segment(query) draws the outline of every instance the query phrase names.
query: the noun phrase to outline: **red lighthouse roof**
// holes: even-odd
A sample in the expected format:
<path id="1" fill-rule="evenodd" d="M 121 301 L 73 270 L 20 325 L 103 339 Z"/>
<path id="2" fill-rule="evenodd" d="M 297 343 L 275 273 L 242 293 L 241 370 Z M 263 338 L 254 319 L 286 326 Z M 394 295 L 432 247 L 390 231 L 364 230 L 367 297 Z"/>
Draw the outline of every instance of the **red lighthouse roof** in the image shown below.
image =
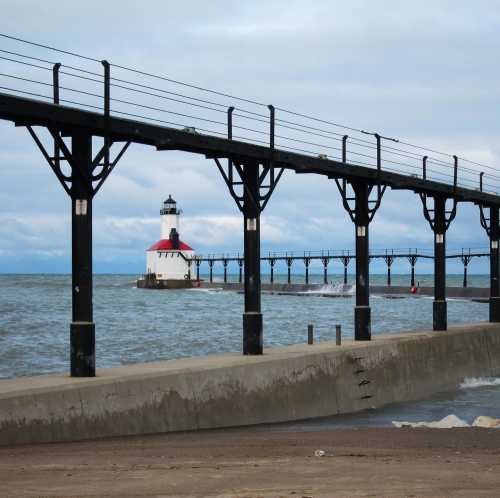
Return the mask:
<path id="1" fill-rule="evenodd" d="M 149 248 L 147 252 L 151 251 L 170 250 L 192 251 L 193 250 L 190 246 L 183 242 L 179 240 L 179 245 L 178 249 L 174 249 L 173 245 L 172 240 L 168 239 L 162 239 L 156 243 Z"/>

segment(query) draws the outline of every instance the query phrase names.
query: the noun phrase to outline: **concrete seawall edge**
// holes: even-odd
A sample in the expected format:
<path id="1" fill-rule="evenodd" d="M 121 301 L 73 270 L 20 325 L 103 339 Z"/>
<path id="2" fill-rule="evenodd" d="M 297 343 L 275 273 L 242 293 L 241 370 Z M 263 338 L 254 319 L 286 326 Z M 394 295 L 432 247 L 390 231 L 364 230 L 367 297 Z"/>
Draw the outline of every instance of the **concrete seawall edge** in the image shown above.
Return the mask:
<path id="1" fill-rule="evenodd" d="M 0 381 L 0 445 L 77 440 L 114 436 L 215 428 L 289 421 L 353 412 L 394 402 L 421 399 L 437 392 L 453 390 L 467 377 L 495 376 L 500 374 L 500 324 L 481 323 L 450 328 L 447 332 L 426 331 L 394 335 L 378 336 L 371 342 L 346 342 L 339 348 L 332 342 L 267 349 L 263 356 L 247 357 L 234 353 L 119 367 L 99 370 L 96 379 L 73 379 L 63 374 L 4 380 Z"/>

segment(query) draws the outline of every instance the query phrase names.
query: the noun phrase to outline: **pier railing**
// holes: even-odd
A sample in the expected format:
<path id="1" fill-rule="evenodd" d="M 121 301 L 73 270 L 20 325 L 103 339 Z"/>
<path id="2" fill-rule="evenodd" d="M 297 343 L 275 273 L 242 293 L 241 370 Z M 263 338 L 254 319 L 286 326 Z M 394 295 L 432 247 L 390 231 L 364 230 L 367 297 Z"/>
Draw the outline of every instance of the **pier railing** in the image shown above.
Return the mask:
<path id="1" fill-rule="evenodd" d="M 347 286 L 349 264 L 356 258 L 355 251 L 349 249 L 343 250 L 326 249 L 328 250 L 302 251 L 275 251 L 262 255 L 259 259 L 269 265 L 269 283 L 275 283 L 275 265 L 280 262 L 286 264 L 287 270 L 287 284 L 292 283 L 292 268 L 295 263 L 302 262 L 304 270 L 304 284 L 310 284 L 310 266 L 312 262 L 317 261 L 321 263 L 323 271 L 323 283 L 328 284 L 328 270 L 330 262 L 337 260 L 343 264 L 343 283 Z M 415 286 L 415 268 L 419 259 L 426 259 L 433 260 L 434 256 L 432 251 L 426 249 L 412 248 L 399 248 L 376 250 L 369 253 L 369 260 L 383 260 L 387 268 L 387 286 L 392 285 L 392 276 L 391 272 L 393 263 L 399 259 L 407 260 L 410 266 L 410 286 Z M 238 282 L 243 284 L 243 273 L 244 253 L 220 253 L 216 254 L 195 255 L 189 262 L 190 270 L 190 278 L 194 277 L 193 268 L 198 281 L 200 277 L 200 265 L 208 266 L 209 282 L 214 282 L 214 268 L 217 263 L 223 267 L 223 282 L 228 283 L 229 276 L 228 267 L 230 263 L 238 264 Z M 463 288 L 468 287 L 468 268 L 470 261 L 474 258 L 490 257 L 489 248 L 463 248 L 453 251 L 446 255 L 446 259 L 462 261 L 463 266 Z"/>

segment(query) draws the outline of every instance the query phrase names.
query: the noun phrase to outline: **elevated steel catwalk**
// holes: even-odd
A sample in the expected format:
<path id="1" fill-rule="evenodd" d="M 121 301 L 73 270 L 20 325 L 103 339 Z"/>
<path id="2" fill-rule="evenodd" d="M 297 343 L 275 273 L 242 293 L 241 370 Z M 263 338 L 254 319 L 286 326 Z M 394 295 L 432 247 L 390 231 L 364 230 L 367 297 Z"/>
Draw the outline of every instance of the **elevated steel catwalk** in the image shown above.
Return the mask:
<path id="1" fill-rule="evenodd" d="M 12 121 L 18 126 L 36 126 L 53 127 L 63 134 L 70 135 L 76 131 L 83 131 L 94 136 L 106 137 L 115 142 L 123 141 L 153 146 L 160 150 L 177 150 L 204 155 L 208 158 L 229 158 L 235 161 L 251 161 L 257 163 L 268 163 L 271 159 L 270 148 L 249 143 L 171 128 L 80 109 L 7 94 L 0 92 L 0 119 Z M 478 190 L 471 189 L 421 178 L 414 175 L 406 175 L 353 164 L 274 149 L 272 159 L 274 167 L 284 168 L 300 173 L 314 173 L 332 178 L 347 179 L 351 181 L 363 181 L 387 186 L 393 189 L 408 190 L 430 196 L 442 195 L 460 202 L 471 202 L 479 205 L 500 207 L 500 196 L 480 191 L 478 173 Z"/>

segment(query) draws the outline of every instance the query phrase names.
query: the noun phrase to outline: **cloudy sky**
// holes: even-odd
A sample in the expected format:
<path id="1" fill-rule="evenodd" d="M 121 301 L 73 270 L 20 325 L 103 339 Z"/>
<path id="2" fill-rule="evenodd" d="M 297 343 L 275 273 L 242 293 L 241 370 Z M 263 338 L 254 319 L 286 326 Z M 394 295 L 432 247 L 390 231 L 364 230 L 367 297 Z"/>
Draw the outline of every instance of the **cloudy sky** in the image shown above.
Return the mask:
<path id="1" fill-rule="evenodd" d="M 423 144 L 494 166 L 500 163 L 499 73 L 497 61 L 500 50 L 500 1 L 428 1 L 416 2 L 322 1 L 228 2 L 129 1 L 43 2 L 27 0 L 2 1 L 3 32 L 177 79 L 361 128 L 373 130 L 414 143 Z M 242 244 L 242 220 L 214 164 L 200 156 L 177 152 L 161 152 L 135 144 L 130 149 L 94 200 L 94 264 L 97 272 L 142 272 L 145 264 L 145 249 L 159 238 L 159 209 L 164 198 L 171 192 L 184 212 L 181 237 L 199 252 L 240 251 Z M 0 272 L 68 271 L 70 267 L 70 207 L 68 199 L 25 130 L 0 122 Z M 262 250 L 309 250 L 353 248 L 353 227 L 342 207 L 334 183 L 312 175 L 286 173 L 263 215 Z M 432 234 L 423 217 L 420 200 L 415 194 L 388 191 L 370 229 L 372 248 L 432 247 Z M 459 204 L 457 217 L 448 234 L 448 247 L 484 247 L 488 243 L 478 221 L 478 207 Z M 471 271 L 485 271 L 486 261 L 473 263 Z"/>

